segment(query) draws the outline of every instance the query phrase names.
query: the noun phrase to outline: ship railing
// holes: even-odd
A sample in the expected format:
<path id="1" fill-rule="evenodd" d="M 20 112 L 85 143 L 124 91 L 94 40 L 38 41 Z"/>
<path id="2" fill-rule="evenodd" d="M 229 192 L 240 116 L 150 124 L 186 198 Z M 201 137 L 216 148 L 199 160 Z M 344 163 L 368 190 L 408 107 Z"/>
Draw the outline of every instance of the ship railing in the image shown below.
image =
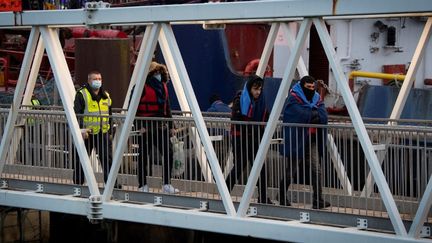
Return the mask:
<path id="1" fill-rule="evenodd" d="M 311 165 L 318 159 L 321 175 L 322 199 L 329 202 L 332 206 L 321 210 L 339 213 L 387 218 L 388 216 L 378 190 L 373 181 L 368 183 L 370 169 L 355 131 L 349 120 L 333 120 L 327 125 L 293 124 L 279 123 L 266 156 L 263 168 L 266 176 L 265 182 L 261 176 L 257 182 L 264 183 L 267 193 L 266 198 L 260 197 L 260 183 L 256 187 L 251 203 L 269 203 L 282 206 L 291 203 L 290 208 L 312 209 L 314 196 L 319 195 L 312 182 L 318 178 Z M 220 199 L 204 149 L 191 134 L 196 127 L 193 118 L 185 116 L 174 116 L 174 118 L 136 118 L 131 130 L 117 178 L 117 183 L 123 185 L 121 190 L 138 192 L 140 171 L 147 170 L 147 183 L 151 193 L 162 193 L 161 187 L 164 183 L 164 176 L 169 175 L 171 184 L 180 191 L 178 195 L 203 199 Z M 9 148 L 6 164 L 2 174 L 2 179 L 10 179 L 75 185 L 74 167 L 78 159 L 64 111 L 32 110 L 21 110 L 14 131 L 14 136 Z M 366 122 L 367 131 L 377 153 L 384 151 L 381 167 L 389 187 L 403 220 L 412 220 L 432 172 L 432 128 L 430 123 L 406 120 L 394 126 L 388 126 L 386 122 Z M 228 183 L 235 179 L 231 194 L 233 201 L 240 201 L 251 170 L 254 157 L 253 151 L 259 146 L 260 138 L 266 123 L 247 123 L 235 121 L 222 117 L 204 117 L 208 133 L 214 147 L 221 170 Z M 90 155 L 92 167 L 100 187 L 104 187 L 103 168 L 100 161 L 107 148 L 101 148 L 98 154 L 94 149 Z M 169 163 L 164 167 L 164 161 L 169 161 L 170 153 L 173 149 L 173 143 L 169 141 L 172 134 L 182 143 L 183 164 Z M 125 116 L 116 114 L 111 117 L 112 121 L 112 145 L 116 147 L 115 134 L 124 122 Z M 6 109 L 0 109 L 0 137 L 3 133 L 8 113 Z M 232 139 L 237 132 L 251 134 L 251 136 L 240 139 Z M 286 198 L 280 198 L 281 190 L 286 190 Z M 315 136 L 308 136 L 310 130 L 316 130 Z M 141 166 L 143 159 L 147 160 L 145 167 Z M 305 150 L 298 149 L 303 142 Z M 150 131 L 152 135 L 144 135 Z M 297 148 L 297 153 L 291 152 Z M 228 177 L 232 170 L 232 176 Z M 172 127 L 173 133 L 169 132 Z"/>

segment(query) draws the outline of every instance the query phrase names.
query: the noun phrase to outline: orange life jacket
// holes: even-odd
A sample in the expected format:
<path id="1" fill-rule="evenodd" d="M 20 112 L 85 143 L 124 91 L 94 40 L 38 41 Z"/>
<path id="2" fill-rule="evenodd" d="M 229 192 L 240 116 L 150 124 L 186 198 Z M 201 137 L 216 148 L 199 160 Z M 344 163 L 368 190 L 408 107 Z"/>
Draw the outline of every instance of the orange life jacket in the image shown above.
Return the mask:
<path id="1" fill-rule="evenodd" d="M 162 103 L 159 99 L 159 102 L 158 99 L 157 94 L 155 90 L 151 85 L 145 84 L 144 95 L 141 96 L 138 108 L 137 115 L 136 113 L 137 116 L 146 117 L 155 117 L 153 116 L 161 117 L 165 117 L 168 113 L 167 109 L 168 107 L 168 90 L 166 82 L 162 82 L 164 90 L 165 96 L 165 97 Z"/>

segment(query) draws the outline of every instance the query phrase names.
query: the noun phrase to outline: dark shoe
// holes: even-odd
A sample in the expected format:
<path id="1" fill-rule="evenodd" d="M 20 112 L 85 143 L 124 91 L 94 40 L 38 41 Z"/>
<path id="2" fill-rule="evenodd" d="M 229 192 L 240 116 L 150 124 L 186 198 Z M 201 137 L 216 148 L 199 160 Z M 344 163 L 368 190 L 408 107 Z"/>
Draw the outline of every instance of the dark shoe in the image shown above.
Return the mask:
<path id="1" fill-rule="evenodd" d="M 331 205 L 330 203 L 322 199 L 318 200 L 314 200 L 313 203 L 313 209 L 318 209 L 330 207 Z"/>
<path id="2" fill-rule="evenodd" d="M 258 203 L 264 204 L 273 204 L 272 200 L 269 198 L 267 198 L 265 203 L 263 201 L 262 203 L 259 197 L 258 199 Z"/>
<path id="3" fill-rule="evenodd" d="M 281 199 L 281 201 L 279 205 L 282 206 L 292 206 L 289 200 L 288 199 L 284 200 Z"/>

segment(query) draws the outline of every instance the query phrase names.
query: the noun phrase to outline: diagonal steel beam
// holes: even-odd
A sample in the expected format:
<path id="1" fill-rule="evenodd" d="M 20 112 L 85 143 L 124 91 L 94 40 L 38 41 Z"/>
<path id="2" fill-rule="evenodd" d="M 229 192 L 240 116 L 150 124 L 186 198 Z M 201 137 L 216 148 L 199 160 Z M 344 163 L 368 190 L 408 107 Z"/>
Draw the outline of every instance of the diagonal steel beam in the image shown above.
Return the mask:
<path id="1" fill-rule="evenodd" d="M 214 21 L 233 22 L 253 22 L 257 20 L 284 21 L 288 19 L 305 17 L 326 16 L 334 18 L 345 18 L 350 15 L 384 15 L 404 13 L 409 16 L 413 16 L 417 13 L 432 12 L 432 6 L 429 0 L 410 0 L 409 4 L 404 0 L 364 0 L 360 1 L 356 0 L 291 0 L 287 1 L 273 0 L 264 1 L 230 2 L 175 5 L 153 6 L 143 6 L 112 8 L 77 9 L 65 10 L 48 10 L 0 13 L 0 27 L 17 27 L 37 25 L 61 25 L 65 26 L 80 25 L 95 25 L 118 24 L 130 25 L 131 23 L 178 22 Z"/>
<path id="2" fill-rule="evenodd" d="M 413 85 L 416 73 L 419 67 L 431 35 L 432 29 L 432 17 L 429 17 L 425 25 L 416 48 L 402 86 L 399 92 L 398 96 L 391 114 L 389 119 L 399 119 L 404 108 L 410 91 Z"/>
<path id="3" fill-rule="evenodd" d="M 141 67 L 143 66 L 144 58 L 144 52 L 140 51 L 143 50 L 148 43 L 150 35 L 150 32 L 148 27 L 147 27 L 142 39 L 141 42 L 139 50 L 140 50 L 138 54 L 137 59 L 135 63 L 135 67 Z M 133 88 L 137 81 L 138 74 L 140 69 L 138 68 L 134 68 L 129 84 L 127 93 L 126 94 L 122 109 L 126 110 L 128 108 L 130 100 L 130 96 L 132 88 Z"/>
<path id="4" fill-rule="evenodd" d="M 295 71 L 300 55 L 300 50 L 304 44 L 312 22 L 307 18 L 301 24 L 297 39 L 291 54 L 275 100 L 274 106 L 273 107 L 266 127 L 255 159 L 247 182 L 246 187 L 237 212 L 237 216 L 243 217 L 245 216 L 251 200 L 258 177 L 263 166 L 265 157 L 266 157 L 270 143 L 272 137 L 276 128 L 282 109 L 294 76 Z"/>
<path id="5" fill-rule="evenodd" d="M 404 107 L 408 94 L 409 87 L 412 87 L 412 82 L 414 82 L 414 77 L 413 77 L 417 70 L 420 62 L 424 54 L 427 45 L 430 39 L 432 28 L 432 17 L 429 17 L 426 23 L 413 57 L 405 79 L 395 104 L 395 108 L 396 110 L 398 105 L 400 110 Z M 421 230 L 421 228 L 426 220 L 427 216 L 432 204 L 432 176 L 428 183 L 418 208 L 409 232 L 409 236 L 416 238 L 418 238 Z M 401 111 L 393 110 L 392 114 L 390 118 L 392 119 L 396 119 L 400 118 Z"/>
<path id="6" fill-rule="evenodd" d="M 13 133 L 15 124 L 18 116 L 18 111 L 20 107 L 22 102 L 22 98 L 27 81 L 29 76 L 30 70 L 31 65 L 33 61 L 36 49 L 38 45 L 38 41 L 40 34 L 38 27 L 33 27 L 30 34 L 23 61 L 21 66 L 21 70 L 19 76 L 16 88 L 14 94 L 13 102 L 10 109 L 5 127 L 5 130 L 2 137 L 0 145 L 0 173 L 2 172 L 5 164 L 8 150 L 11 143 Z"/>
<path id="7" fill-rule="evenodd" d="M 31 100 L 35 85 L 37 77 L 40 67 L 45 48 L 43 44 L 43 39 L 38 36 L 38 41 L 35 53 L 34 52 L 33 60 L 31 64 L 31 67 L 26 85 L 21 103 L 23 105 L 31 105 Z M 16 129 L 15 137 L 16 141 L 20 141 L 23 137 L 23 129 L 18 129 L 17 131 Z M 11 156 L 15 156 L 16 155 L 18 150 L 18 146 L 14 146 L 13 150 L 9 151 L 12 152 Z M 17 123 L 18 124 L 23 124 L 25 123 L 25 119 L 21 118 Z"/>
<path id="8" fill-rule="evenodd" d="M 272 23 L 263 51 L 263 52 L 260 59 L 259 64 L 256 71 L 256 75 L 261 76 L 259 77 L 264 77 L 265 72 L 272 52 L 277 35 L 280 25 L 280 23 L 276 22 Z"/>
<path id="9" fill-rule="evenodd" d="M 164 35 L 171 53 L 171 57 L 178 72 L 179 80 L 184 90 L 187 101 L 192 113 L 193 118 L 197 127 L 198 133 L 209 161 L 212 172 L 220 195 L 226 211 L 229 216 L 235 215 L 235 209 L 222 173 L 214 148 L 212 144 L 200 109 L 190 80 L 188 75 L 178 46 L 174 34 L 170 25 L 166 24 L 162 24 L 162 31 Z"/>
<path id="10" fill-rule="evenodd" d="M 73 88 L 73 81 L 62 50 L 58 34 L 56 30 L 48 27 L 40 27 L 41 32 L 43 39 L 46 43 L 46 50 L 53 72 L 56 84 L 65 110 L 70 132 L 72 135 L 73 141 L 77 150 L 87 183 L 91 194 L 96 196 L 100 195 L 96 180 L 84 142 L 73 106 L 73 94 L 75 91 Z"/>
<path id="11" fill-rule="evenodd" d="M 33 60 L 31 68 L 28 79 L 27 84 L 22 102 L 23 105 L 31 105 L 31 100 L 34 89 L 39 72 L 45 48 L 43 43 L 43 39 L 39 38 L 36 51 Z"/>
<path id="12" fill-rule="evenodd" d="M 404 108 L 410 92 L 413 86 L 415 75 L 419 67 L 431 35 L 432 28 L 432 17 L 429 17 L 425 25 L 416 48 L 406 75 L 402 86 L 395 103 L 391 114 L 389 119 L 393 120 L 400 119 L 401 114 Z M 361 196 L 370 196 L 373 190 L 372 188 L 374 184 L 374 182 L 370 172 L 367 177 L 366 183 L 362 192 Z M 385 157 L 387 153 L 387 149 L 383 151 L 377 151 L 379 159 L 380 165 L 382 164 Z M 387 138 L 386 141 L 381 141 L 381 144 L 389 145 L 391 139 Z M 388 125 L 394 124 L 396 123 L 392 121 L 388 121 Z"/>
<path id="13" fill-rule="evenodd" d="M 431 209 L 432 203 L 432 177 L 430 177 L 426 188 L 424 192 L 415 216 L 413 220 L 413 222 L 409 230 L 409 236 L 414 238 L 418 238 L 420 234 L 420 232 L 428 216 L 429 210 Z"/>
<path id="14" fill-rule="evenodd" d="M 293 34 L 287 23 L 282 23 L 281 26 L 284 29 L 285 37 L 287 40 L 288 45 L 290 50 L 293 49 L 295 41 L 295 34 Z M 299 72 L 299 76 L 302 77 L 308 75 L 308 71 L 305 63 L 302 56 L 300 56 L 299 61 L 297 65 L 297 71 Z"/>
<path id="15" fill-rule="evenodd" d="M 145 83 L 154 51 L 156 47 L 157 41 L 160 31 L 160 24 L 147 26 L 146 32 L 149 32 L 145 47 L 140 50 L 140 55 L 142 55 L 142 59 L 141 66 L 136 66 L 136 83 L 129 107 L 129 111 L 133 111 L 127 113 L 124 123 L 120 130 L 120 134 L 114 151 L 112 167 L 111 168 L 102 197 L 103 202 L 110 200 L 115 182 L 117 178 L 118 173 L 123 157 L 123 153 L 126 147 L 132 125 L 136 115 L 136 111 L 138 107 L 140 97 L 144 88 Z"/>
<path id="16" fill-rule="evenodd" d="M 334 77 L 340 88 L 343 99 L 346 105 L 354 127 L 366 156 L 367 160 L 380 192 L 381 196 L 390 218 L 396 233 L 406 237 L 407 233 L 398 210 L 384 175 L 381 169 L 377 156 L 374 151 L 373 147 L 360 114 L 350 90 L 340 63 L 338 59 L 329 34 L 326 28 L 324 20 L 316 18 L 314 18 L 313 21 L 322 43 L 331 67 L 332 68 Z"/>
<path id="17" fill-rule="evenodd" d="M 170 48 L 168 39 L 168 37 L 163 30 L 159 38 L 159 43 L 165 60 L 171 77 L 173 82 L 172 83 L 174 87 L 175 92 L 182 111 L 189 111 L 191 110 L 187 101 L 186 94 L 181 84 L 179 72 L 180 72 L 175 63 L 173 56 L 174 56 Z M 206 182 L 213 183 L 212 172 L 200 138 L 196 128 L 192 127 L 189 130 L 191 136 L 191 140 L 194 146 L 195 150 L 195 155 L 198 160 L 202 173 Z"/>

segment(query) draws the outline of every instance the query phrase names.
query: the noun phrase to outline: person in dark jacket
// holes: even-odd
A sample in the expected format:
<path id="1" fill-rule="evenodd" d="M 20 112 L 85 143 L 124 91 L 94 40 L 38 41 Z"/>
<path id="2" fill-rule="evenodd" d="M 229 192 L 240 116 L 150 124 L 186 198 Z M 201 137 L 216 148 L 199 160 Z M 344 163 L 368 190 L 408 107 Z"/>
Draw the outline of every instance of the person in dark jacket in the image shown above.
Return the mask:
<path id="1" fill-rule="evenodd" d="M 171 121 L 149 120 L 139 119 L 135 121 L 135 128 L 139 131 L 141 135 L 138 140 L 139 150 L 138 173 L 139 191 L 148 192 L 149 188 L 147 181 L 148 170 L 151 170 L 152 165 L 149 161 L 149 154 L 152 154 L 152 146 L 155 146 L 157 152 L 163 154 L 163 178 L 162 193 L 177 193 L 180 191 L 171 185 L 171 171 L 173 164 L 173 149 L 170 142 L 170 138 L 175 134 L 175 130 Z M 167 84 L 169 76 L 166 66 L 153 61 L 150 65 L 149 71 L 136 113 L 136 117 L 151 117 L 172 118 L 168 89 Z"/>
<path id="2" fill-rule="evenodd" d="M 230 107 L 222 101 L 222 100 L 218 94 L 214 94 L 210 97 L 209 102 L 211 106 L 207 109 L 207 112 L 230 112 L 232 111 Z"/>
<path id="3" fill-rule="evenodd" d="M 313 208 L 316 209 L 328 207 L 331 205 L 322 199 L 322 190 L 320 160 L 324 157 L 326 142 L 326 129 L 318 128 L 300 127 L 286 126 L 284 133 L 285 138 L 282 153 L 288 160 L 285 173 L 280 183 L 280 204 L 288 206 L 291 204 L 286 197 L 286 192 L 291 182 L 289 176 L 296 177 L 297 171 L 296 165 L 302 162 L 306 167 L 310 167 L 312 173 L 311 178 L 313 190 Z M 283 116 L 283 123 L 314 124 L 327 124 L 328 120 L 327 112 L 319 94 L 315 89 L 315 79 L 310 76 L 304 76 L 301 80 L 294 85 L 290 92 Z"/>
<path id="4" fill-rule="evenodd" d="M 232 190 L 236 182 L 236 181 L 241 182 L 245 173 L 247 172 L 248 164 L 249 163 L 254 161 L 265 127 L 261 125 L 251 124 L 246 124 L 249 122 L 267 122 L 269 114 L 265 102 L 265 98 L 262 92 L 264 84 L 264 82 L 262 78 L 256 75 L 251 75 L 248 79 L 242 91 L 236 95 L 233 101 L 231 121 L 241 121 L 243 124 L 233 124 L 231 128 L 233 153 L 234 155 L 234 167 L 226 179 L 227 186 L 230 191 Z M 264 165 L 261 171 L 258 183 L 259 191 L 259 195 L 258 202 L 271 203 L 271 202 L 267 197 L 267 187 L 266 170 Z"/>
<path id="5" fill-rule="evenodd" d="M 88 154 L 91 154 L 92 150 L 95 149 L 99 157 L 103 169 L 104 181 L 106 182 L 110 171 L 112 160 L 112 144 L 111 139 L 112 123 L 109 117 L 112 114 L 111 107 L 112 102 L 109 93 L 103 89 L 101 72 L 93 71 L 88 74 L 87 83 L 77 91 L 74 102 L 74 110 L 77 116 Z M 80 164 L 78 155 L 76 152 L 76 162 L 71 164 L 74 166 L 74 183 L 81 184 L 84 182 L 84 173 Z"/>
<path id="6" fill-rule="evenodd" d="M 230 152 L 230 140 L 229 129 L 226 129 L 226 123 L 218 122 L 212 123 L 210 123 L 211 128 L 209 130 L 209 135 L 215 137 L 216 139 L 212 140 L 215 151 L 222 166 L 226 163 L 229 158 Z M 229 113 L 230 114 L 232 110 L 228 105 L 224 103 L 218 94 L 214 94 L 208 99 L 211 106 L 207 109 L 207 113 L 208 112 Z M 218 137 L 222 138 L 220 139 Z"/>

